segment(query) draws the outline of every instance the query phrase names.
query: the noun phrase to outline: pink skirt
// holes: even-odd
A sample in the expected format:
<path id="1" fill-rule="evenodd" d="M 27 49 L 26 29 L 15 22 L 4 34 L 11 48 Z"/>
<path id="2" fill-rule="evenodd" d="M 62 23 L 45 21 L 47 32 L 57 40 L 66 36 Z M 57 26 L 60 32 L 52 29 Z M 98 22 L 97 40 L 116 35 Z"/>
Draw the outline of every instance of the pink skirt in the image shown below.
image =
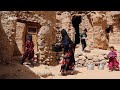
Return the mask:
<path id="1" fill-rule="evenodd" d="M 113 68 L 119 68 L 119 62 L 114 58 L 111 59 L 110 58 L 108 63 L 110 64 L 108 64 L 109 68 L 109 70 L 113 70 Z"/>

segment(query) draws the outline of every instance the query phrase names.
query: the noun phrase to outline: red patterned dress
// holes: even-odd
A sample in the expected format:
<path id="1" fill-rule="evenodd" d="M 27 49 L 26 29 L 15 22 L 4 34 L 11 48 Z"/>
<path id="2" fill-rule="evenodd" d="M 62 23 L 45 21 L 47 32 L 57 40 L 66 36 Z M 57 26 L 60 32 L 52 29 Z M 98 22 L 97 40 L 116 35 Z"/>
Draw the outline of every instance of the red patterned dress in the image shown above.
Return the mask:
<path id="1" fill-rule="evenodd" d="M 116 51 L 111 52 L 113 51 L 109 52 L 110 53 L 106 56 L 109 58 L 109 63 L 108 61 L 109 65 L 108 63 L 109 69 L 109 70 L 113 70 L 113 68 L 116 68 L 114 69 L 119 68 L 119 63 L 116 59 L 117 55 Z"/>
<path id="2" fill-rule="evenodd" d="M 27 57 L 29 61 L 30 60 L 34 57 L 34 46 L 33 41 L 31 41 L 27 40 L 25 46 L 25 52 L 22 59 L 22 64 L 24 62 Z"/>

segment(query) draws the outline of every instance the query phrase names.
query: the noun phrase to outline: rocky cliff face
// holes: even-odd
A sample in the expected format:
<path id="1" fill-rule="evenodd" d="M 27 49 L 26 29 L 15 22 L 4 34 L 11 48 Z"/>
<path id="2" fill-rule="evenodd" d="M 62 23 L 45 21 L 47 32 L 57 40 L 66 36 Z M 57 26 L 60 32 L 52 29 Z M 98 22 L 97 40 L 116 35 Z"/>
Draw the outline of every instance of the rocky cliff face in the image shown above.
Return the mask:
<path id="1" fill-rule="evenodd" d="M 58 12 L 57 14 L 57 18 L 61 24 L 59 26 L 63 27 L 69 34 L 70 32 L 70 30 L 72 30 L 71 31 L 74 29 L 72 25 L 71 22 L 71 18 L 74 16 L 80 16 L 82 17 L 82 21 L 79 26 L 80 30 L 80 34 L 85 28 L 88 29 L 88 34 L 87 32 L 88 36 L 87 43 L 88 47 L 91 47 L 103 49 L 107 49 L 110 43 L 111 44 L 118 44 L 120 40 L 116 37 L 119 37 L 119 33 L 120 29 L 119 31 L 120 26 L 119 22 L 120 18 L 120 12 L 118 11 L 86 11 L 84 12 L 80 11 L 82 12 L 76 11 L 72 11 L 68 12 L 65 13 L 69 13 L 68 15 L 64 14 L 65 12 Z M 108 33 L 107 34 L 106 30 L 110 24 L 111 25 L 113 26 L 113 34 L 111 31 Z M 63 17 L 65 22 L 62 22 Z M 72 27 L 73 29 L 70 29 L 70 28 Z M 65 16 L 69 15 L 68 16 L 68 17 Z"/>
<path id="2" fill-rule="evenodd" d="M 80 31 L 79 30 L 80 34 L 85 28 L 88 29 L 87 35 L 88 33 L 87 46 L 90 47 L 97 48 L 106 49 L 108 48 L 110 44 L 120 44 L 120 12 L 118 11 L 68 11 L 70 12 L 64 11 L 59 12 L 57 11 L 1 11 L 0 16 L 0 60 L 11 60 L 13 56 L 20 55 L 18 54 L 23 53 L 22 46 L 23 42 L 24 42 L 23 38 L 25 33 L 24 30 L 26 27 L 26 25 L 27 24 L 18 22 L 17 19 L 27 22 L 31 22 L 39 24 L 40 27 L 39 28 L 37 38 L 38 49 L 40 49 L 40 52 L 39 57 L 41 64 L 42 62 L 50 64 L 50 60 L 52 62 L 54 62 L 56 58 L 56 53 L 52 52 L 52 44 L 56 42 L 60 42 L 61 40 L 61 36 L 60 31 L 63 29 L 65 29 L 68 33 L 72 41 L 75 42 L 75 29 L 72 24 L 72 20 L 73 16 L 80 16 L 82 17 L 81 22 L 79 25 Z M 113 34 L 111 31 L 108 33 L 107 34 L 106 30 L 110 24 L 111 25 L 113 26 Z"/>
<path id="3" fill-rule="evenodd" d="M 108 18 L 107 19 L 109 25 L 109 23 L 113 25 L 113 33 L 110 33 L 109 35 L 110 39 L 109 43 L 112 44 L 120 44 L 120 12 L 118 11 L 113 11 L 109 12 L 106 12 L 106 14 Z"/>
<path id="4" fill-rule="evenodd" d="M 68 33 L 68 34 L 73 42 L 75 41 L 75 30 L 72 24 L 72 18 L 71 13 L 66 11 L 67 12 L 62 12 L 61 14 L 57 13 L 56 16 L 56 18 L 58 22 L 57 21 L 57 26 L 56 27 L 60 29 L 57 31 L 62 31 L 60 30 L 65 29 Z M 59 35 L 61 35 L 60 32 Z"/>
<path id="5" fill-rule="evenodd" d="M 15 22 L 8 17 L 14 17 L 15 16 L 15 12 L 6 11 L 2 12 L 1 10 L 0 21 L 0 31 L 1 29 L 0 34 L 1 32 L 0 39 L 0 46 L 1 52 L 0 50 L 1 54 L 0 53 L 1 60 L 5 61 L 6 60 L 11 60 L 12 55 L 13 57 L 14 48 L 15 36 L 15 32 L 16 28 L 15 30 L 16 24 L 16 22 Z"/>

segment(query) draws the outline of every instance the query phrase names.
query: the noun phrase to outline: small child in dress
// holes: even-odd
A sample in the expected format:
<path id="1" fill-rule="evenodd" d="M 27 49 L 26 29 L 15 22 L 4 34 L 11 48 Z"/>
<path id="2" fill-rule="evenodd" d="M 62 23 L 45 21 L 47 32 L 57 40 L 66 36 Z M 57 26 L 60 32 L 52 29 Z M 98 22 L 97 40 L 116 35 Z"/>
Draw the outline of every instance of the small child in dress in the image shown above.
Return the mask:
<path id="1" fill-rule="evenodd" d="M 109 68 L 110 71 L 117 70 L 119 70 L 119 62 L 116 60 L 117 56 L 116 50 L 115 50 L 113 46 L 111 46 L 110 49 L 111 50 L 108 54 L 107 56 L 109 60 L 108 64 Z"/>

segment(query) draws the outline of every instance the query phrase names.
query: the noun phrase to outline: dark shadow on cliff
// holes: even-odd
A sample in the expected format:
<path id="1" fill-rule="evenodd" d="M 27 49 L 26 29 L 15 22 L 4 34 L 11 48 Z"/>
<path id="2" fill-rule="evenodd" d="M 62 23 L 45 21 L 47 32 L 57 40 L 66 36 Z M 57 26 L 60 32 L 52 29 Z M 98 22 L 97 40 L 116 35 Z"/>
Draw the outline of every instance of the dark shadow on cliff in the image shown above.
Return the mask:
<path id="1" fill-rule="evenodd" d="M 9 41 L 7 36 L 3 28 L 1 21 L 1 14 L 0 17 L 0 53 L 1 59 L 0 57 L 1 61 L 2 62 L 6 62 L 6 58 L 10 59 L 6 56 L 9 56 L 10 54 L 10 50 L 8 48 L 10 45 L 10 41 Z"/>
<path id="2" fill-rule="evenodd" d="M 15 44 L 14 47 L 14 51 L 13 56 L 22 56 L 22 55 L 17 45 L 16 41 L 13 43 Z"/>
<path id="3" fill-rule="evenodd" d="M 0 74 L 0 79 L 40 79 L 40 77 L 34 73 L 27 67 L 23 65 L 18 64 L 18 62 L 16 61 L 14 61 L 8 64 L 0 64 L 0 69 L 1 67 Z"/>

